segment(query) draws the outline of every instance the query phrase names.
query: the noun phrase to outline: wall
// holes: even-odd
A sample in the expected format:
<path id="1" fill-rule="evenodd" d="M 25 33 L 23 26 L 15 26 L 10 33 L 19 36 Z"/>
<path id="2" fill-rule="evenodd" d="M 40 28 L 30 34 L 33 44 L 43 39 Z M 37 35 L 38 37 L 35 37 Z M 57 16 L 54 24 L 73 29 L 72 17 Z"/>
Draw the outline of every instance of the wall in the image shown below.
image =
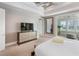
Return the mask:
<path id="1" fill-rule="evenodd" d="M 58 32 L 57 25 L 58 25 L 57 22 L 58 21 L 56 17 L 54 17 L 54 33 L 57 37 L 58 33 Z"/>
<path id="2" fill-rule="evenodd" d="M 40 16 L 31 12 L 27 11 L 20 10 L 22 11 L 22 12 L 10 9 L 6 9 L 6 22 L 5 20 L 6 24 L 5 26 L 6 28 L 6 43 L 14 42 L 17 41 L 17 32 L 21 31 L 20 30 L 20 23 L 23 22 L 34 23 L 34 31 L 37 31 L 37 26 L 38 20 Z"/>

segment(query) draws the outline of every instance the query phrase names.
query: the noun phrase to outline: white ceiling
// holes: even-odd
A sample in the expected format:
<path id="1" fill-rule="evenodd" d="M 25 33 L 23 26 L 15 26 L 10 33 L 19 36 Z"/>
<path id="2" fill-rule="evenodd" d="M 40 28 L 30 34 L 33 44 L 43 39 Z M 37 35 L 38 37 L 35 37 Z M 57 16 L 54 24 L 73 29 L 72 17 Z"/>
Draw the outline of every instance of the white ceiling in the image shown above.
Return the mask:
<path id="1" fill-rule="evenodd" d="M 3 3 L 4 2 L 0 3 L 0 7 L 2 5 L 3 7 L 3 5 L 7 8 L 17 8 L 28 11 L 33 12 L 42 16 L 48 17 L 46 16 L 51 16 L 63 13 L 73 11 L 79 10 L 79 2 L 38 2 L 37 4 L 34 2 L 5 2 Z M 43 6 L 48 6 L 46 8 Z M 12 7 L 9 7 L 10 6 Z"/>
<path id="2" fill-rule="evenodd" d="M 67 2 L 63 4 L 54 8 L 52 7 L 53 8 L 48 8 L 48 10 L 45 10 L 45 16 L 51 16 L 59 14 L 64 13 L 70 12 L 77 11 L 79 10 L 79 2 Z"/>
<path id="3" fill-rule="evenodd" d="M 3 9 L 3 7 L 6 8 L 15 9 L 19 9 L 20 11 L 20 8 L 22 12 L 22 10 L 25 11 L 23 10 L 28 11 L 29 11 L 37 14 L 43 16 L 44 15 L 44 11 L 43 8 L 39 7 L 36 6 L 35 3 L 31 2 L 0 2 L 0 5 Z"/>
<path id="4" fill-rule="evenodd" d="M 36 5 L 39 6 L 43 7 L 45 10 L 49 9 L 53 7 L 54 8 L 61 5 L 65 4 L 65 2 L 35 2 Z"/>

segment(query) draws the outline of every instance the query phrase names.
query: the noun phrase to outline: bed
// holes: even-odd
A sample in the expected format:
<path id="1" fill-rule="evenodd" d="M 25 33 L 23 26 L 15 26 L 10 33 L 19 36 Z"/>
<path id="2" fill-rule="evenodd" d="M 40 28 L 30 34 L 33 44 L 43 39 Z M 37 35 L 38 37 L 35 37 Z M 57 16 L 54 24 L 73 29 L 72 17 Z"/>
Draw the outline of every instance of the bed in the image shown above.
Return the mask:
<path id="1" fill-rule="evenodd" d="M 61 44 L 57 45 L 52 42 L 52 39 L 43 43 L 39 45 L 35 48 L 35 55 L 38 56 L 79 56 L 79 41 L 77 40 L 73 40 L 65 38 L 64 39 L 64 44 Z"/>

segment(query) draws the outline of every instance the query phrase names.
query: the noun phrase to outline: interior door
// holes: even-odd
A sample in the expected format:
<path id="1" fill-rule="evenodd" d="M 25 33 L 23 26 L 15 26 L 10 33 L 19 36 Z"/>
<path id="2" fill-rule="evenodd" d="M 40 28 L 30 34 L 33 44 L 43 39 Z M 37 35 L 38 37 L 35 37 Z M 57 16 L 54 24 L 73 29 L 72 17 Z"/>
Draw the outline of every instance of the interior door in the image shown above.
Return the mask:
<path id="1" fill-rule="evenodd" d="M 39 37 L 43 35 L 44 35 L 44 19 L 42 18 L 38 20 L 38 26 L 37 24 L 38 28 L 37 26 L 38 30 L 38 35 L 37 36 Z"/>
<path id="2" fill-rule="evenodd" d="M 5 49 L 5 10 L 4 9 L 0 9 L 0 51 L 4 49 Z"/>
<path id="3" fill-rule="evenodd" d="M 39 21 L 39 27 L 38 25 L 39 29 L 39 35 L 42 35 L 43 31 L 43 26 L 41 18 Z"/>

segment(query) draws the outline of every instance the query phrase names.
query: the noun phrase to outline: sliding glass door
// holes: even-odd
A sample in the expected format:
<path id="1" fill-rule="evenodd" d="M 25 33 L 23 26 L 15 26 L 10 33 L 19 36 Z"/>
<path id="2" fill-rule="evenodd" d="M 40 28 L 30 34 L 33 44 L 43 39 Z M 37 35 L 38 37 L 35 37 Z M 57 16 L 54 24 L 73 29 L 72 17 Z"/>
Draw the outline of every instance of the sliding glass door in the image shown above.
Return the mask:
<path id="1" fill-rule="evenodd" d="M 59 17 L 58 20 L 58 26 L 57 24 L 58 31 L 58 35 L 67 37 L 73 39 L 78 39 L 79 36 L 78 32 L 79 34 L 79 20 L 77 16 L 76 17 L 74 13 L 74 15 L 70 14 L 72 15 L 67 15 Z"/>
<path id="2" fill-rule="evenodd" d="M 64 36 L 66 35 L 62 32 L 66 32 L 66 20 L 64 20 L 60 19 L 59 21 L 58 19 L 58 35 L 60 35 Z"/>

